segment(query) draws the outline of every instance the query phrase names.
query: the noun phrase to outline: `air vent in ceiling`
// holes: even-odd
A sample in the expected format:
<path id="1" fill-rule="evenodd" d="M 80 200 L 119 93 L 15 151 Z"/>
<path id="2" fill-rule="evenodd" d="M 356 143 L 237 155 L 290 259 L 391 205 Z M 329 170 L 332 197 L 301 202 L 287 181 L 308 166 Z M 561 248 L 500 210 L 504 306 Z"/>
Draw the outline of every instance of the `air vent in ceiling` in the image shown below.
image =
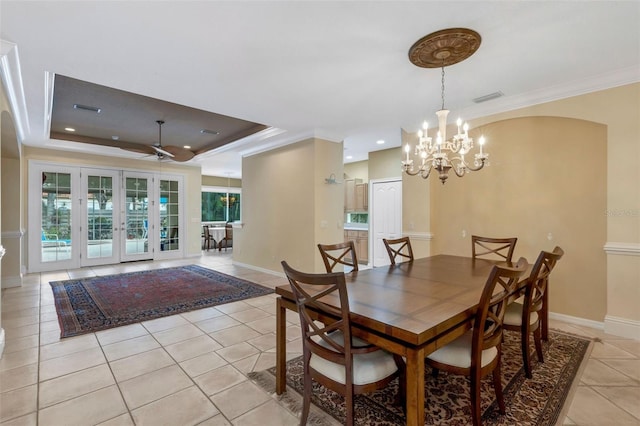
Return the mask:
<path id="1" fill-rule="evenodd" d="M 480 103 L 495 99 L 504 96 L 504 95 L 501 91 L 497 91 L 483 96 L 478 97 L 473 99 L 473 102 L 478 103 Z"/>
<path id="2" fill-rule="evenodd" d="M 203 129 L 199 131 L 201 132 L 199 133 L 206 134 L 218 135 L 220 132 L 212 130 L 207 129 Z"/>
<path id="3" fill-rule="evenodd" d="M 75 104 L 73 105 L 74 109 L 80 109 L 90 111 L 92 111 L 96 113 L 100 113 L 101 112 L 101 108 L 79 104 Z"/>

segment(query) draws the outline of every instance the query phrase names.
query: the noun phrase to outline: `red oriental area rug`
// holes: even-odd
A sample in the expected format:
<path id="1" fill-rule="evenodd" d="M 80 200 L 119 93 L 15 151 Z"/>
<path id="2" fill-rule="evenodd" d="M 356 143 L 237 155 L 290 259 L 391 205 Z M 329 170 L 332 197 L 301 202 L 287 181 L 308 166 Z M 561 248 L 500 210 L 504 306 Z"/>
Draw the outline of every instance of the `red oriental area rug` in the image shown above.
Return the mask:
<path id="1" fill-rule="evenodd" d="M 273 293 L 273 289 L 267 288 L 251 282 L 195 265 L 186 266 L 105 276 L 51 282 L 56 308 L 61 329 L 61 337 L 69 337 L 149 320 L 180 313 Z"/>

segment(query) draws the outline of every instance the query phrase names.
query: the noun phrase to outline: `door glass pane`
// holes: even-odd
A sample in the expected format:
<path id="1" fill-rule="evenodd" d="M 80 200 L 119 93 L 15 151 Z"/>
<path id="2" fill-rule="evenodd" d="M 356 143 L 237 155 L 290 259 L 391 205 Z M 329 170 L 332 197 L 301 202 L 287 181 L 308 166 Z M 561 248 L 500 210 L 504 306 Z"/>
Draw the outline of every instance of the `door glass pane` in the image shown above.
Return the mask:
<path id="1" fill-rule="evenodd" d="M 88 176 L 87 213 L 88 223 L 87 248 L 87 257 L 92 258 L 112 257 L 113 252 L 113 183 L 111 177 L 97 176 Z"/>
<path id="2" fill-rule="evenodd" d="M 162 180 L 160 182 L 160 232 L 160 251 L 179 250 L 179 199 L 178 181 Z"/>
<path id="3" fill-rule="evenodd" d="M 41 237 L 41 254 L 42 262 L 52 262 L 71 259 L 71 175 L 67 173 L 42 172 L 42 200 Z"/>
<path id="4" fill-rule="evenodd" d="M 139 178 L 127 177 L 125 181 L 126 194 L 125 203 L 125 216 L 126 254 L 131 254 L 146 253 L 149 251 L 148 242 L 148 195 L 147 178 Z"/>
<path id="5" fill-rule="evenodd" d="M 160 251 L 176 250 L 180 249 L 179 229 L 180 225 L 180 219 L 178 199 L 178 181 L 172 180 L 160 180 Z"/>

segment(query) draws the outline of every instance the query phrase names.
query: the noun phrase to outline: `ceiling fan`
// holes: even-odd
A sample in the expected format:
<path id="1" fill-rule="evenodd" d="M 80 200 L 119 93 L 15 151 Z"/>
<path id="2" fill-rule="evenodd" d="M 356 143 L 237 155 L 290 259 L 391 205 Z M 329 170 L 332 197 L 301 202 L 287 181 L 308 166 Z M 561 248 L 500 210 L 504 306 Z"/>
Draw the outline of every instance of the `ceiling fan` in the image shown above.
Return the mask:
<path id="1" fill-rule="evenodd" d="M 158 142 L 150 146 L 150 147 L 155 153 L 159 160 L 168 159 L 175 161 L 182 162 L 187 161 L 194 157 L 195 153 L 188 149 L 183 147 L 175 146 L 162 146 L 162 126 L 165 122 L 162 120 L 157 120 L 159 128 L 159 133 Z"/>

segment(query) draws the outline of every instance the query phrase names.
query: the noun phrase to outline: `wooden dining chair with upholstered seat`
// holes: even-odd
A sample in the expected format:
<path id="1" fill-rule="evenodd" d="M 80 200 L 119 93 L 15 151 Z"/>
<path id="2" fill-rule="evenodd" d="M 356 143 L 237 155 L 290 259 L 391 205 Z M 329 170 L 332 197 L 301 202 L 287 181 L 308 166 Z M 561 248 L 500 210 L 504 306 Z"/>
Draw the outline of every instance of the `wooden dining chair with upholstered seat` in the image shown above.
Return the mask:
<path id="1" fill-rule="evenodd" d="M 203 225 L 203 249 L 205 249 L 208 251 L 211 247 L 211 241 L 213 241 L 213 246 L 215 250 L 216 245 L 216 241 L 215 240 L 211 234 L 208 225 Z"/>
<path id="2" fill-rule="evenodd" d="M 342 265 L 352 269 L 346 270 L 344 272 L 349 272 L 358 271 L 358 262 L 354 241 L 345 242 L 334 244 L 318 244 L 318 248 L 320 252 L 327 272 L 333 272 L 335 267 L 338 265 Z"/>
<path id="3" fill-rule="evenodd" d="M 471 409 L 473 425 L 481 425 L 481 401 L 480 397 L 481 379 L 492 372 L 493 384 L 501 415 L 505 413 L 505 408 L 501 380 L 501 345 L 503 337 L 503 329 L 502 325 L 509 297 L 516 289 L 520 278 L 528 267 L 527 260 L 521 257 L 514 268 L 497 266 L 493 267 L 484 287 L 471 329 L 463 335 L 427 356 L 425 363 L 435 369 L 434 374 L 441 370 L 470 377 Z"/>
<path id="4" fill-rule="evenodd" d="M 227 222 L 225 226 L 225 235 L 218 243 L 218 250 L 221 251 L 224 242 L 224 247 L 226 252 L 228 247 L 232 246 L 233 238 L 233 227 L 231 223 Z"/>
<path id="5" fill-rule="evenodd" d="M 506 330 L 520 331 L 523 361 L 527 378 L 532 378 L 529 347 L 530 341 L 530 334 L 533 333 L 536 351 L 539 362 L 544 362 L 542 348 L 542 318 L 544 313 L 549 277 L 557 262 L 564 255 L 564 251 L 557 245 L 552 252 L 541 251 L 532 269 L 528 282 L 523 303 L 518 301 L 508 304 L 503 325 Z"/>
<path id="6" fill-rule="evenodd" d="M 403 238 L 391 239 L 383 239 L 384 245 L 388 253 L 390 259 L 391 265 L 396 265 L 396 259 L 399 258 L 401 262 L 413 261 L 414 259 L 411 243 L 409 237 L 401 237 Z"/>
<path id="7" fill-rule="evenodd" d="M 303 408 L 299 425 L 306 425 L 309 412 L 313 380 L 344 396 L 346 408 L 346 425 L 354 425 L 354 395 L 371 392 L 385 387 L 397 376 L 400 380 L 400 397 L 404 407 L 405 365 L 401 356 L 391 354 L 352 335 L 349 305 L 344 272 L 316 274 L 305 273 L 295 270 L 283 261 L 282 266 L 292 289 L 300 319 L 303 345 L 304 376 Z M 313 320 L 318 314 L 333 318 L 328 325 Z M 330 306 L 322 302 L 322 298 L 330 298 L 332 305 Z"/>
<path id="8" fill-rule="evenodd" d="M 480 257 L 501 258 L 509 262 L 512 260 L 513 253 L 517 242 L 517 238 L 495 238 L 472 235 L 472 257 L 475 258 Z"/>

